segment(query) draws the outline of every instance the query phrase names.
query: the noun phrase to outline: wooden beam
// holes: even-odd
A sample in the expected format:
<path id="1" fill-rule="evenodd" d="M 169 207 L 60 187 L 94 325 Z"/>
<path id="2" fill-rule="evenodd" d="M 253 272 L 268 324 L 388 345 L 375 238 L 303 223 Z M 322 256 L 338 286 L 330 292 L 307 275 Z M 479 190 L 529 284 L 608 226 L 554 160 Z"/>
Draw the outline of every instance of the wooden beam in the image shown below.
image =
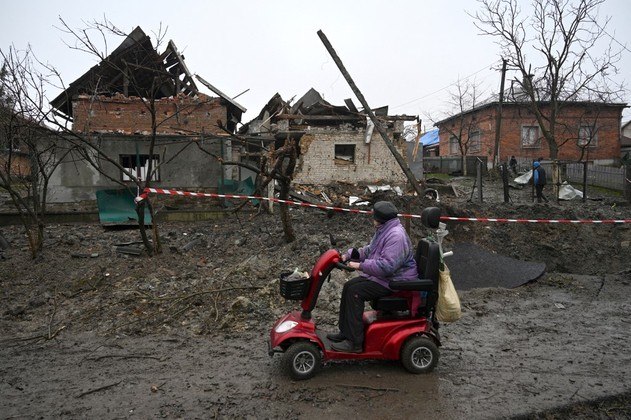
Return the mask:
<path id="1" fill-rule="evenodd" d="M 291 114 L 279 114 L 273 118 L 278 119 L 292 119 L 296 120 L 327 121 L 340 120 L 347 121 L 362 121 L 365 119 L 361 116 L 341 115 L 313 115 Z"/>
<path id="2" fill-rule="evenodd" d="M 386 145 L 391 152 L 406 176 L 409 182 L 419 197 L 423 197 L 424 193 L 419 183 L 400 154 L 393 145 L 388 136 L 386 131 L 380 123 L 361 92 L 358 88 L 348 72 L 326 36 L 320 29 L 317 33 L 329 53 L 337 65 L 342 74 L 364 108 L 364 112 L 367 112 L 370 118 L 383 139 Z"/>

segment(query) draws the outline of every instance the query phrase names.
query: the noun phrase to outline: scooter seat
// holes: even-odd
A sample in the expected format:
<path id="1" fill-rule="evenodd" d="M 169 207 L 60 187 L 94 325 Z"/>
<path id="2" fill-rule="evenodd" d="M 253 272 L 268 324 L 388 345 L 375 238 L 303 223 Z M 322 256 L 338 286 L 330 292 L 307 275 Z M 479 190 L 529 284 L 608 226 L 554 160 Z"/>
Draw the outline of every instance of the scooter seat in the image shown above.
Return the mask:
<path id="1" fill-rule="evenodd" d="M 434 281 L 430 279 L 417 279 L 419 280 L 397 281 L 392 281 L 388 284 L 392 290 L 418 291 L 431 291 L 434 286 Z"/>
<path id="2" fill-rule="evenodd" d="M 395 311 L 407 311 L 409 308 L 408 299 L 403 297 L 387 296 L 376 299 L 371 302 L 371 306 L 376 310 L 384 311 L 388 312 Z"/>

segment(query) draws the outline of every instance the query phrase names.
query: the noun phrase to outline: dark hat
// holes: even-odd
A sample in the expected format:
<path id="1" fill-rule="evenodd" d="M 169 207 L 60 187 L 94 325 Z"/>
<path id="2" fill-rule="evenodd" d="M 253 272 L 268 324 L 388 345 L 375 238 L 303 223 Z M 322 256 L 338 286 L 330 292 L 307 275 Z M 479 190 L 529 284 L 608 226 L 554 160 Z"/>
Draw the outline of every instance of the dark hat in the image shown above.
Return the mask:
<path id="1" fill-rule="evenodd" d="M 373 218 L 380 223 L 384 223 L 392 219 L 397 217 L 398 211 L 395 205 L 388 201 L 379 201 L 374 204 L 373 211 Z"/>

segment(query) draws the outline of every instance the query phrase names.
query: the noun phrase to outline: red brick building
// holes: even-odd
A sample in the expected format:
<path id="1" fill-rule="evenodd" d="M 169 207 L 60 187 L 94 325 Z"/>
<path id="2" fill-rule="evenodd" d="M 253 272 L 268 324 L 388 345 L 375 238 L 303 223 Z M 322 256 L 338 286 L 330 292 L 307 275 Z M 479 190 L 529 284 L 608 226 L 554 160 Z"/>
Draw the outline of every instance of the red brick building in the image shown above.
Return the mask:
<path id="1" fill-rule="evenodd" d="M 555 128 L 555 135 L 559 149 L 557 160 L 587 160 L 605 164 L 619 161 L 621 144 L 620 127 L 622 111 L 627 105 L 621 103 L 573 102 L 566 102 L 561 104 Z M 487 156 L 492 162 L 496 133 L 496 121 L 498 109 L 498 102 L 490 102 L 465 112 L 454 115 L 435 124 L 439 129 L 439 142 L 440 156 L 458 156 L 462 155 L 458 142 L 459 137 L 467 156 Z M 500 161 L 505 162 L 513 155 L 523 159 L 550 158 L 549 147 L 535 116 L 528 108 L 526 103 L 507 102 L 503 104 L 501 123 L 499 151 Z M 549 115 L 549 107 L 543 102 L 542 110 L 545 115 Z"/>

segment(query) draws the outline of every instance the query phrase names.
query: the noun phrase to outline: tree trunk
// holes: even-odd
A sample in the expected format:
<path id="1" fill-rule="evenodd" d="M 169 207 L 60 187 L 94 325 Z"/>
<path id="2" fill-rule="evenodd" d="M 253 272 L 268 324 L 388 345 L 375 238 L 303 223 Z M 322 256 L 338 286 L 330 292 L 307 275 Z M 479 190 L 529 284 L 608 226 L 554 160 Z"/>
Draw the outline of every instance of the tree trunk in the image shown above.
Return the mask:
<path id="1" fill-rule="evenodd" d="M 146 249 L 149 256 L 152 256 L 154 252 L 154 249 L 147 236 L 146 228 L 144 218 L 144 210 L 146 203 L 149 199 L 148 197 L 141 201 L 140 201 L 136 207 L 136 210 L 138 218 L 139 228 L 141 236 L 142 241 Z"/>
<path id="2" fill-rule="evenodd" d="M 158 223 L 156 222 L 154 209 L 150 201 L 147 199 L 147 204 L 152 221 L 152 228 L 154 244 L 154 248 L 155 254 L 160 254 L 162 251 L 161 244 L 158 227 Z"/>
<path id="3" fill-rule="evenodd" d="M 280 203 L 280 215 L 286 241 L 288 242 L 292 242 L 296 239 L 292 224 L 291 223 L 291 217 L 289 213 L 289 206 L 285 203 Z M 289 196 L 290 186 L 290 182 L 283 180 L 278 183 L 280 183 L 280 193 L 279 195 L 281 200 L 288 200 Z"/>

